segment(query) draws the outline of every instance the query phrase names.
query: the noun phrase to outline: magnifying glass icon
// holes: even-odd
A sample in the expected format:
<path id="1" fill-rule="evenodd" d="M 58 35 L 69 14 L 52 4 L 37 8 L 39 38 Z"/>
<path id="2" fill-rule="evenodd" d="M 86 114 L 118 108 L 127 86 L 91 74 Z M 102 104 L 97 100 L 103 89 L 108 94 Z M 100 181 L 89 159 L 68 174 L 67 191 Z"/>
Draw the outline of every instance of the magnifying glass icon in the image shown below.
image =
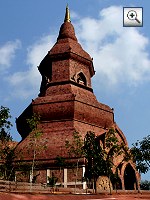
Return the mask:
<path id="1" fill-rule="evenodd" d="M 139 24 L 142 23 L 138 20 L 137 16 L 137 12 L 133 10 L 130 10 L 127 15 L 128 19 L 131 20 L 136 20 Z"/>

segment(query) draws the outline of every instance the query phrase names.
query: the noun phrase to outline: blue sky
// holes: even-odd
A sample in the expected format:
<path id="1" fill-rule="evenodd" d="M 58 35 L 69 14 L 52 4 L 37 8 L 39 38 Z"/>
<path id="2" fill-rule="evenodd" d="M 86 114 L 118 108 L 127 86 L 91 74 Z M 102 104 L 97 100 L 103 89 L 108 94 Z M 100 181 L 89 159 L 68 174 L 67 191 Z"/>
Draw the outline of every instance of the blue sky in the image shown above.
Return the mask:
<path id="1" fill-rule="evenodd" d="M 31 101 L 38 96 L 41 79 L 37 67 L 43 58 L 55 43 L 58 35 L 59 29 L 64 20 L 65 8 L 68 2 L 71 14 L 71 21 L 75 28 L 77 38 L 85 50 L 93 57 L 96 74 L 92 81 L 94 92 L 100 102 L 107 104 L 115 110 L 115 120 L 125 135 L 130 147 L 136 140 L 140 140 L 144 137 L 150 134 L 150 128 L 149 124 L 150 116 L 150 61 L 150 31 L 149 20 L 150 16 L 148 8 L 150 8 L 150 2 L 147 0 L 140 1 L 136 0 L 81 0 L 72 1 L 60 0 L 51 1 L 47 0 L 30 0 L 24 1 L 14 0 L 12 1 L 6 0 L 1 2 L 0 11 L 0 78 L 1 82 L 0 87 L 0 95 L 1 105 L 11 108 L 10 109 L 14 126 L 11 132 L 14 139 L 18 141 L 21 139 L 15 128 L 15 118 L 19 116 Z M 128 6 L 139 7 L 143 7 L 144 26 L 136 28 L 123 27 L 123 7 L 130 7 Z M 147 180 L 150 176 L 145 177 Z"/>

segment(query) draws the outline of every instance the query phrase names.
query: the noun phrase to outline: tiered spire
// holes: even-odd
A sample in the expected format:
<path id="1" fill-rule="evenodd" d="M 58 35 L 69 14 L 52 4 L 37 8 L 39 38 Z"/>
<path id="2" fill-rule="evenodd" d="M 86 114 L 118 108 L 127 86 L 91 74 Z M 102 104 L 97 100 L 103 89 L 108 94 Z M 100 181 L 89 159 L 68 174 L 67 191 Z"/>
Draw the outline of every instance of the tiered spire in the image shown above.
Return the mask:
<path id="1" fill-rule="evenodd" d="M 70 17 L 70 13 L 69 8 L 67 3 L 65 16 L 64 22 L 71 22 Z"/>

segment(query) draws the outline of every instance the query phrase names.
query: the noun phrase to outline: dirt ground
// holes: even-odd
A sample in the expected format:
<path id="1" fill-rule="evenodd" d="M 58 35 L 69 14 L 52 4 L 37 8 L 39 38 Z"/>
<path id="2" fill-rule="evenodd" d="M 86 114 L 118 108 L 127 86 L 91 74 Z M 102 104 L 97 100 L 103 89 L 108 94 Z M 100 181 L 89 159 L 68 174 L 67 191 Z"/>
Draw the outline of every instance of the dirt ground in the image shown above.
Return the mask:
<path id="1" fill-rule="evenodd" d="M 0 193 L 0 200 L 150 200 L 150 193 L 136 194 L 123 194 L 105 195 L 70 195 L 42 195 L 24 194 L 16 194 L 4 193 Z"/>

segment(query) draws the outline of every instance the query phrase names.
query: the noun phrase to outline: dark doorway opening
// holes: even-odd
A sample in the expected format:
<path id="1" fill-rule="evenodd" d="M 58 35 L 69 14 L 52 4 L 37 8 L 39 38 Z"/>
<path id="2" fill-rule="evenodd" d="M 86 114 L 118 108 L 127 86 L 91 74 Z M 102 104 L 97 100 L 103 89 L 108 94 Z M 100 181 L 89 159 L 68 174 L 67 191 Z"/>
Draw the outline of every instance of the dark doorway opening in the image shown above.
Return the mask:
<path id="1" fill-rule="evenodd" d="M 134 170 L 130 164 L 129 163 L 126 167 L 124 174 L 124 178 L 125 190 L 133 190 L 137 188 L 137 186 L 135 172 Z"/>

